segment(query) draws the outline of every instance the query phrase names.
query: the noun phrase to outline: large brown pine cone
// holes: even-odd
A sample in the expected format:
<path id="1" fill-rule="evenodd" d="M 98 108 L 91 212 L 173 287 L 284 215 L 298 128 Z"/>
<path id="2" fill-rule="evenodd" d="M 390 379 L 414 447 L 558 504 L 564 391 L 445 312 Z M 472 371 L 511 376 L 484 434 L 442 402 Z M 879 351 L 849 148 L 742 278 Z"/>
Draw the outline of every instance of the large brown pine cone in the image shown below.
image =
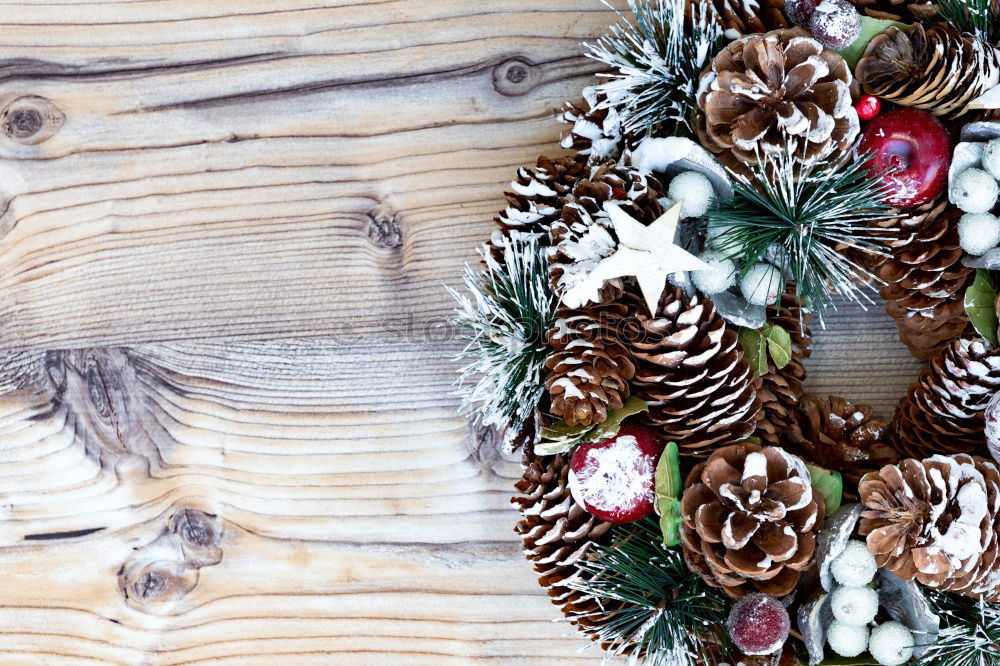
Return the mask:
<path id="1" fill-rule="evenodd" d="M 680 289 L 668 288 L 661 297 L 656 317 L 650 317 L 641 298 L 632 291 L 625 296 L 637 328 L 631 347 L 636 368 L 632 391 L 651 405 L 645 419 L 665 441 L 676 441 L 684 454 L 703 456 L 710 452 L 707 447 L 728 444 L 744 439 L 752 433 L 760 403 L 755 391 L 752 373 L 738 345 L 737 335 L 717 313 L 712 302 L 698 297 L 686 298 Z"/>
<path id="2" fill-rule="evenodd" d="M 552 413 L 572 426 L 599 424 L 607 418 L 608 412 L 620 408 L 629 396 L 629 382 L 635 374 L 635 369 L 625 337 L 625 324 L 628 314 L 626 307 L 619 303 L 608 303 L 575 309 L 562 308 L 558 311 L 554 329 L 548 333 L 548 340 L 552 351 L 545 364 L 547 371 L 546 384 L 550 397 Z"/>
<path id="3" fill-rule="evenodd" d="M 856 68 L 857 79 L 867 92 L 903 106 L 920 108 L 939 116 L 955 119 L 967 113 L 969 103 L 1000 82 L 1000 52 L 971 35 L 961 33 L 945 26 L 936 26 L 926 29 L 917 22 L 907 32 L 893 26 L 871 40 Z"/>
<path id="4" fill-rule="evenodd" d="M 761 401 L 761 409 L 758 415 L 755 435 L 768 444 L 775 445 L 780 443 L 782 434 L 795 419 L 794 413 L 799 399 L 803 392 L 803 383 L 807 377 L 804 360 L 811 356 L 811 334 L 808 325 L 813 315 L 803 313 L 800 307 L 793 283 L 786 291 L 777 306 L 777 312 L 768 318 L 768 323 L 779 326 L 789 333 L 792 343 L 792 358 L 784 368 L 778 368 L 769 355 L 767 372 L 756 379 L 757 391 Z"/>
<path id="5" fill-rule="evenodd" d="M 993 394 L 1000 389 L 1000 351 L 980 338 L 964 338 L 951 342 L 924 370 L 897 407 L 887 432 L 887 442 L 902 455 L 920 459 L 936 453 L 976 453 L 984 450 L 984 412 Z"/>
<path id="6" fill-rule="evenodd" d="M 844 480 L 844 498 L 853 501 L 857 499 L 857 490 L 860 480 L 866 473 L 877 470 L 884 465 L 896 462 L 898 456 L 894 450 L 882 441 L 887 425 L 883 420 L 872 418 L 872 408 L 866 405 L 856 405 L 838 397 L 821 398 L 813 395 L 805 395 L 799 401 L 796 421 L 792 423 L 785 435 L 785 448 L 809 462 L 829 470 L 840 472 Z"/>
<path id="7" fill-rule="evenodd" d="M 995 571 L 997 552 L 997 530 L 1000 526 L 1000 474 L 994 464 L 983 459 L 960 454 L 952 457 L 936 455 L 924 460 L 907 459 L 865 476 L 861 483 L 860 494 L 864 508 L 859 528 L 878 564 L 903 579 L 915 580 L 930 588 L 997 600 L 1000 580 Z"/>
<path id="8" fill-rule="evenodd" d="M 934 356 L 954 339 L 970 329 L 963 302 L 965 290 L 974 277 L 974 272 L 961 263 L 963 252 L 959 245 L 957 226 L 961 211 L 950 205 L 945 197 L 919 206 L 909 216 L 900 220 L 892 238 L 886 241 L 888 256 L 874 258 L 874 273 L 885 283 L 881 291 L 887 312 L 892 316 L 900 332 L 900 337 L 915 357 L 926 360 Z"/>
<path id="9" fill-rule="evenodd" d="M 739 168 L 739 163 L 757 163 L 760 153 L 774 153 L 791 148 L 792 154 L 809 163 L 849 148 L 860 131 L 860 121 L 852 103 L 852 74 L 842 56 L 825 49 L 804 30 L 796 28 L 743 37 L 729 45 L 716 56 L 700 80 L 698 103 L 701 110 L 696 131 L 702 144 L 716 154 L 723 163 Z"/>
<path id="10" fill-rule="evenodd" d="M 550 278 L 554 291 L 561 296 L 589 274 L 603 258 L 614 253 L 618 242 L 613 226 L 604 204 L 612 200 L 636 220 L 649 225 L 665 212 L 661 201 L 663 186 L 655 177 L 630 167 L 620 167 L 611 162 L 591 165 L 588 176 L 575 182 L 570 190 L 552 204 L 558 211 L 559 218 L 551 223 L 549 230 L 550 244 L 556 248 L 550 258 Z M 605 302 L 617 297 L 624 283 L 619 279 L 609 281 L 598 296 L 597 302 Z"/>
<path id="11" fill-rule="evenodd" d="M 621 153 L 626 141 L 617 112 L 605 104 L 607 97 L 592 87 L 584 89 L 582 101 L 576 103 L 566 102 L 559 116 L 559 121 L 573 125 L 563 136 L 561 146 L 566 149 L 574 150 L 580 155 L 587 155 L 593 162 L 605 159 L 616 159 Z"/>
<path id="12" fill-rule="evenodd" d="M 739 444 L 719 449 L 689 474 L 682 500 L 682 547 L 689 566 L 703 577 L 708 584 L 720 588 L 730 597 L 738 597 L 754 589 L 779 597 L 790 593 L 798 581 L 801 572 L 812 565 L 816 543 L 815 536 L 824 518 L 824 500 L 813 488 L 804 461 L 778 447 L 762 448 L 752 444 Z"/>
<path id="13" fill-rule="evenodd" d="M 784 13 L 785 0 L 752 0 L 748 2 L 743 0 L 712 0 L 720 22 L 725 29 L 739 36 L 766 32 L 779 29 L 789 28 L 790 24 Z"/>
<path id="14" fill-rule="evenodd" d="M 550 457 L 537 458 L 526 468 L 521 479 L 515 484 L 518 494 L 510 500 L 520 511 L 521 517 L 515 529 L 522 537 L 525 555 L 533 564 L 541 585 L 546 589 L 552 601 L 585 632 L 592 622 L 586 615 L 600 610 L 597 602 L 578 591 L 572 589 L 567 585 L 580 575 L 576 565 L 588 556 L 589 550 L 595 542 L 605 542 L 610 539 L 612 524 L 598 520 L 574 501 L 568 485 L 569 464 L 567 456 L 558 455 Z"/>

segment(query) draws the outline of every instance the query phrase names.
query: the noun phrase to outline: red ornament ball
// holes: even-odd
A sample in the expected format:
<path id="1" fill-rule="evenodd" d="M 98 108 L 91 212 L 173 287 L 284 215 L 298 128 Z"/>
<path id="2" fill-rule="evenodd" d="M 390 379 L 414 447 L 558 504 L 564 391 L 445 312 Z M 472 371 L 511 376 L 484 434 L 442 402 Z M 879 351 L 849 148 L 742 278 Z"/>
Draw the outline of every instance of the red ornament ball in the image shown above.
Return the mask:
<path id="1" fill-rule="evenodd" d="M 861 17 L 856 7 L 846 0 L 823 0 L 816 8 L 810 19 L 810 29 L 814 37 L 825 47 L 832 50 L 841 50 L 847 48 L 859 37 L 861 28 Z"/>
<path id="2" fill-rule="evenodd" d="M 859 118 L 863 120 L 870 120 L 879 114 L 881 110 L 881 100 L 877 97 L 873 95 L 862 95 L 857 104 L 856 108 Z"/>
<path id="3" fill-rule="evenodd" d="M 928 112 L 910 108 L 899 108 L 880 115 L 871 121 L 865 129 L 858 150 L 859 154 L 871 153 L 872 157 L 867 164 L 868 168 L 883 173 L 882 181 L 886 188 L 888 203 L 898 208 L 907 209 L 932 200 L 945 190 L 951 158 L 952 141 L 947 129 L 940 121 Z"/>
<path id="4" fill-rule="evenodd" d="M 570 460 L 569 485 L 575 500 L 590 513 L 601 520 L 619 524 L 638 520 L 652 513 L 655 499 L 655 470 L 664 446 L 652 431 L 640 426 L 625 425 L 616 436 L 597 442 L 587 442 L 577 447 Z"/>
<path id="5" fill-rule="evenodd" d="M 786 608 L 775 598 L 763 593 L 753 593 L 745 596 L 734 605 L 727 621 L 727 626 L 731 639 L 738 648 L 747 655 L 769 655 L 781 648 L 790 634 L 790 619 Z"/>
<path id="6" fill-rule="evenodd" d="M 809 27 L 811 18 L 820 0 L 786 0 L 785 5 L 785 12 L 787 16 L 794 24 L 804 27 Z"/>

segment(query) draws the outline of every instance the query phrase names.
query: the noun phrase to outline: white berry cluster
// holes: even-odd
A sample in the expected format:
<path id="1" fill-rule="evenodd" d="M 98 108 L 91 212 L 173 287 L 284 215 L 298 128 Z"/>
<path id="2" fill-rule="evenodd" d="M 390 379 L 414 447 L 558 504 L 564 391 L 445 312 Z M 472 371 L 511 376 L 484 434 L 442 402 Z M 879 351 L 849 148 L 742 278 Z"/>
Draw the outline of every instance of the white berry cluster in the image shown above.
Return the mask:
<path id="1" fill-rule="evenodd" d="M 1000 245 L 1000 219 L 991 213 L 1000 197 L 1000 139 L 993 139 L 985 145 L 980 165 L 967 168 L 956 177 L 950 188 L 950 200 L 966 214 L 961 219 L 959 225 L 960 244 L 963 250 L 972 255 L 979 256 Z"/>
<path id="2" fill-rule="evenodd" d="M 827 641 L 831 649 L 842 657 L 856 657 L 867 649 L 878 663 L 884 666 L 898 666 L 908 661 L 912 655 L 914 642 L 912 634 L 907 627 L 898 622 L 889 621 L 869 629 L 878 612 L 879 605 L 878 592 L 871 586 L 877 571 L 877 563 L 863 541 L 852 540 L 848 542 L 844 551 L 831 563 L 831 572 L 837 584 L 831 595 L 831 609 L 835 619 L 827 629 Z"/>
<path id="3" fill-rule="evenodd" d="M 736 284 L 739 269 L 734 261 L 727 257 L 727 253 L 713 248 L 723 230 L 710 224 L 707 229 L 706 251 L 699 257 L 713 269 L 694 272 L 690 276 L 694 286 L 706 296 L 712 296 L 728 290 Z M 772 265 L 761 262 L 751 267 L 739 281 L 739 289 L 745 299 L 753 305 L 766 306 L 776 302 L 785 283 L 780 270 Z"/>

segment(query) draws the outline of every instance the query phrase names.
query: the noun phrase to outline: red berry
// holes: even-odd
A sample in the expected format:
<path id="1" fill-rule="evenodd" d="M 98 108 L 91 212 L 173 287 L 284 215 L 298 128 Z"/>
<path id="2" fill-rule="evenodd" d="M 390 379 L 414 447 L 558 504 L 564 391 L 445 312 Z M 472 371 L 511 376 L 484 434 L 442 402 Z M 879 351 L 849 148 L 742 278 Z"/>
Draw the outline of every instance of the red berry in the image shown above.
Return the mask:
<path id="1" fill-rule="evenodd" d="M 579 446 L 571 456 L 569 485 L 575 499 L 590 513 L 601 520 L 619 524 L 641 519 L 653 512 L 655 468 L 664 446 L 652 431 L 644 427 L 625 425 L 616 436 L 599 442 L 588 442 Z"/>
<path id="2" fill-rule="evenodd" d="M 867 166 L 871 169 L 883 172 L 882 181 L 886 189 L 888 203 L 898 208 L 907 209 L 932 200 L 945 190 L 947 183 L 952 144 L 948 131 L 939 120 L 927 112 L 910 108 L 898 108 L 875 117 L 865 128 L 858 150 L 859 154 L 871 153 L 872 157 Z"/>
<path id="3" fill-rule="evenodd" d="M 618 200 L 625 200 L 627 197 L 627 192 L 625 188 L 621 186 L 612 186 L 612 195 L 613 199 Z"/>
<path id="4" fill-rule="evenodd" d="M 810 19 L 810 28 L 814 37 L 827 48 L 833 50 L 841 50 L 847 48 L 858 38 L 861 28 L 861 18 L 857 9 L 846 0 L 823 0 L 816 8 Z"/>
<path id="5" fill-rule="evenodd" d="M 747 655 L 768 655 L 777 651 L 787 640 L 790 629 L 790 619 L 786 609 L 779 601 L 769 595 L 761 593 L 753 593 L 745 596 L 734 605 L 727 621 L 727 627 L 731 638 L 737 647 Z"/>
<path id="6" fill-rule="evenodd" d="M 859 117 L 863 120 L 870 120 L 879 114 L 881 110 L 881 101 L 878 97 L 871 95 L 862 95 L 857 104 L 856 109 Z"/>
<path id="7" fill-rule="evenodd" d="M 804 27 L 808 27 L 812 16 L 820 0 L 786 0 L 785 5 L 785 12 L 790 20 L 795 24 Z"/>

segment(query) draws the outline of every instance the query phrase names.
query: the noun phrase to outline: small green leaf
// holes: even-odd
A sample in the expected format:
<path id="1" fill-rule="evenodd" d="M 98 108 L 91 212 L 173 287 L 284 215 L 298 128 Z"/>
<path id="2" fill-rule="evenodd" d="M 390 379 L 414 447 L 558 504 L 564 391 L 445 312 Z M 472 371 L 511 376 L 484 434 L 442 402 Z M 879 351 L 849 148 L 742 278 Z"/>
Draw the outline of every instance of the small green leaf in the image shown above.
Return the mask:
<path id="1" fill-rule="evenodd" d="M 846 60 L 852 71 L 863 55 L 870 41 L 876 36 L 884 32 L 892 25 L 904 30 L 908 29 L 905 24 L 889 20 L 877 19 L 862 15 L 860 32 L 855 41 L 844 49 L 837 52 Z"/>
<path id="2" fill-rule="evenodd" d="M 825 503 L 825 516 L 829 517 L 838 511 L 841 507 L 843 490 L 843 481 L 840 473 L 812 465 L 807 465 L 811 479 L 811 484 L 820 494 L 823 498 Z"/>
<path id="3" fill-rule="evenodd" d="M 746 359 L 755 375 L 760 376 L 767 371 L 766 341 L 760 330 L 745 327 L 741 327 L 738 332 L 738 339 L 743 350 Z"/>
<path id="4" fill-rule="evenodd" d="M 640 398 L 633 396 L 626 400 L 622 407 L 610 413 L 604 422 L 595 426 L 582 438 L 587 441 L 601 441 L 617 435 L 625 419 L 640 413 L 648 411 L 649 407 L 648 403 Z"/>
<path id="5" fill-rule="evenodd" d="M 768 351 L 777 368 L 783 368 L 791 361 L 792 355 L 792 342 L 789 333 L 779 326 L 775 325 L 764 326 L 763 335 L 767 342 Z"/>
<path id="6" fill-rule="evenodd" d="M 998 345 L 998 317 L 996 309 L 996 292 L 992 285 L 988 271 L 983 269 L 977 269 L 975 281 L 965 292 L 964 301 L 965 310 L 974 328 L 981 336 L 994 345 Z"/>
<path id="7" fill-rule="evenodd" d="M 664 545 L 668 547 L 674 547 L 680 544 L 680 527 L 682 522 L 681 515 L 681 502 L 677 499 L 662 499 L 657 501 L 657 507 L 660 518 L 659 523 L 663 538 Z"/>
<path id="8" fill-rule="evenodd" d="M 581 441 L 577 439 L 563 439 L 559 440 L 542 441 L 535 445 L 533 449 L 535 454 L 542 456 L 554 455 L 567 452 L 574 448 Z"/>
<path id="9" fill-rule="evenodd" d="M 655 490 L 657 497 L 663 497 L 676 499 L 681 497 L 683 489 L 681 483 L 679 452 L 678 445 L 674 442 L 668 443 L 660 457 L 655 473 Z"/>

